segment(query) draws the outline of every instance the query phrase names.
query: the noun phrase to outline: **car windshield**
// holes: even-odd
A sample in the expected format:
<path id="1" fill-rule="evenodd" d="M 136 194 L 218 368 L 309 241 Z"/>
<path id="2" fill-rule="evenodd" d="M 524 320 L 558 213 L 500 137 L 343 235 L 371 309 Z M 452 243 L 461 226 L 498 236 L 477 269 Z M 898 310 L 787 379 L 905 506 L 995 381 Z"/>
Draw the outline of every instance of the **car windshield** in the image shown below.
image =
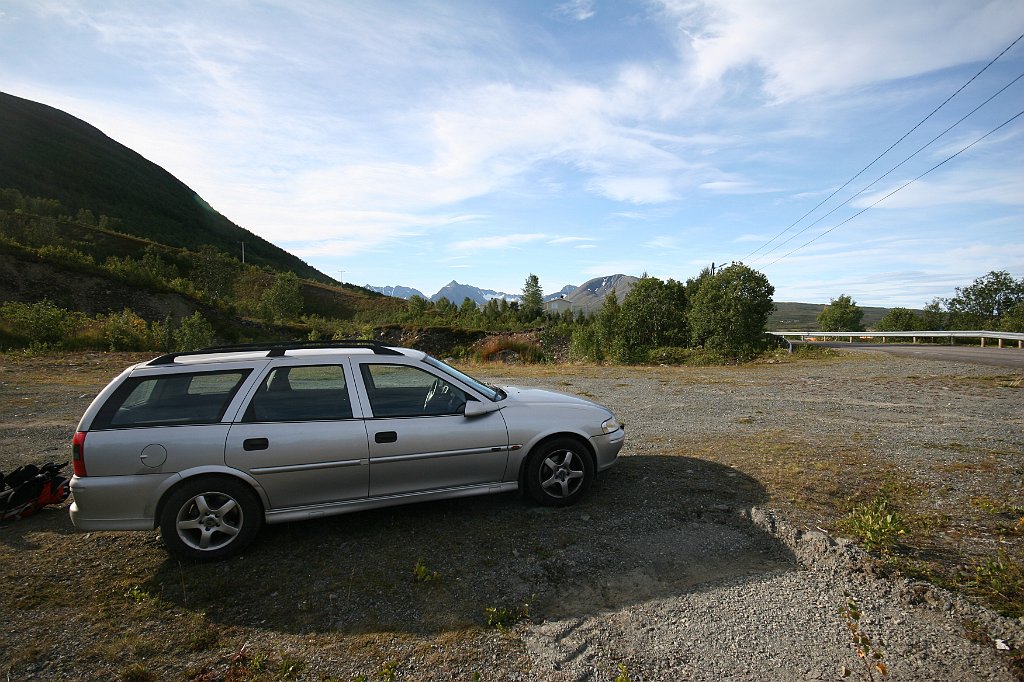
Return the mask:
<path id="1" fill-rule="evenodd" d="M 433 357 L 428 355 L 423 359 L 427 364 L 440 370 L 466 384 L 484 395 L 492 401 L 497 402 L 505 397 L 504 392 L 496 388 L 483 383 Z"/>

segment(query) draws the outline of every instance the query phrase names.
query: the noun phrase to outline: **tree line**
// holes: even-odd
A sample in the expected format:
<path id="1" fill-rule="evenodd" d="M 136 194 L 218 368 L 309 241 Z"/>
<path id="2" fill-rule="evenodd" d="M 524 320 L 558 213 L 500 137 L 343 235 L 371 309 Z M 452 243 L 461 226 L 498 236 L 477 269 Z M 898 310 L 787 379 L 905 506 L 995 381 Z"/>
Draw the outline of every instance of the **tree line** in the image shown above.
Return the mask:
<path id="1" fill-rule="evenodd" d="M 246 264 L 210 245 L 194 250 L 174 248 L 133 238 L 131 249 L 105 241 L 104 234 L 115 234 L 110 221 L 86 212 L 72 218 L 57 201 L 24 197 L 13 191 L 0 190 L 0 249 L 28 255 L 71 269 L 115 279 L 128 287 L 177 292 L 223 314 L 266 324 L 287 324 L 313 341 L 373 335 L 374 325 L 401 325 L 495 332 L 537 331 L 545 348 L 566 348 L 570 359 L 593 362 L 698 364 L 745 361 L 765 350 L 770 341 L 764 331 L 773 307 L 774 288 L 763 274 L 739 262 L 716 270 L 713 265 L 684 282 L 644 275 L 623 298 L 613 291 L 596 312 L 567 311 L 557 314 L 546 313 L 539 278 L 531 273 L 524 282 L 521 301 L 493 299 L 482 306 L 467 298 L 459 303 L 443 298 L 435 302 L 414 295 L 403 308 L 350 312 L 346 319 L 310 314 L 304 309 L 303 282 L 296 274 Z M 30 304 L 10 303 L 0 306 L 0 341 L 60 347 L 107 347 L 117 350 L 179 350 L 214 336 L 213 328 L 200 312 L 184 320 L 145 320 L 130 310 L 91 317 L 43 301 Z M 1024 332 L 1024 282 L 1001 270 L 979 278 L 948 299 L 936 299 L 920 313 L 904 308 L 892 308 L 877 326 L 882 331 L 965 329 L 999 329 Z M 822 331 L 861 331 L 863 311 L 845 294 L 833 299 L 817 318 Z M 530 356 L 543 357 L 544 349 L 533 349 Z"/>
<path id="2" fill-rule="evenodd" d="M 550 337 L 567 339 L 570 357 L 577 360 L 631 364 L 656 363 L 681 364 L 705 364 L 748 360 L 767 348 L 770 340 L 764 333 L 768 317 L 774 309 L 774 288 L 763 274 L 741 263 L 734 263 L 717 271 L 710 267 L 684 283 L 673 279 L 664 280 L 646 275 L 640 278 L 621 301 L 614 290 L 606 297 L 601 309 L 592 315 L 574 315 L 566 313 L 551 320 L 545 332 Z"/>
<path id="3" fill-rule="evenodd" d="M 979 330 L 1017 332 L 1024 332 L 1024 278 L 1015 279 L 1006 271 L 993 271 L 977 278 L 968 286 L 956 288 L 954 296 L 947 298 L 935 298 L 919 313 L 904 307 L 892 307 L 876 325 L 876 331 L 932 331 Z M 863 312 L 849 296 L 844 294 L 835 299 L 818 315 L 817 322 L 821 331 L 851 332 L 864 331 Z"/>

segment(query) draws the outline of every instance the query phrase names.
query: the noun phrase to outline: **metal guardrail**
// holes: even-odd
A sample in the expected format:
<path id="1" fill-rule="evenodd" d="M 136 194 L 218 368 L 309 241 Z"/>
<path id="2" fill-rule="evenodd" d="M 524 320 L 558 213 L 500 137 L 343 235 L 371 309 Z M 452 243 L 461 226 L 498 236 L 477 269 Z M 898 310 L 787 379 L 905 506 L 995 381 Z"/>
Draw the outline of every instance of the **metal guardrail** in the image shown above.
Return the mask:
<path id="1" fill-rule="evenodd" d="M 923 331 L 869 332 L 796 331 L 772 331 L 767 333 L 781 338 L 787 341 L 791 341 L 790 337 L 797 337 L 801 341 L 809 341 L 833 339 L 845 339 L 852 343 L 855 340 L 866 340 L 881 339 L 882 344 L 891 338 L 911 338 L 913 343 L 919 343 L 921 339 L 949 339 L 950 345 L 957 338 L 980 339 L 981 346 L 985 348 L 987 340 L 996 340 L 999 348 L 1003 348 L 1006 341 L 1016 341 L 1018 348 L 1024 349 L 1024 333 L 989 331 L 985 330 L 963 331 L 946 331 L 927 330 Z"/>

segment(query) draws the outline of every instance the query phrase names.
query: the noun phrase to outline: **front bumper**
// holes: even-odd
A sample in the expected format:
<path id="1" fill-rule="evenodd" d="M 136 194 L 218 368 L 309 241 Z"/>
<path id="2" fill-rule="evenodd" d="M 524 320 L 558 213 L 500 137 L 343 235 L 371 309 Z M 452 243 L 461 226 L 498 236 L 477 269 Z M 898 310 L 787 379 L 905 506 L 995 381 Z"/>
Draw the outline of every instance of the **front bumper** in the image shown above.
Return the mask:
<path id="1" fill-rule="evenodd" d="M 617 462 L 618 454 L 624 444 L 625 437 L 624 428 L 621 427 L 612 433 L 591 437 L 590 441 L 596 456 L 596 468 L 598 472 L 604 471 L 612 466 Z"/>

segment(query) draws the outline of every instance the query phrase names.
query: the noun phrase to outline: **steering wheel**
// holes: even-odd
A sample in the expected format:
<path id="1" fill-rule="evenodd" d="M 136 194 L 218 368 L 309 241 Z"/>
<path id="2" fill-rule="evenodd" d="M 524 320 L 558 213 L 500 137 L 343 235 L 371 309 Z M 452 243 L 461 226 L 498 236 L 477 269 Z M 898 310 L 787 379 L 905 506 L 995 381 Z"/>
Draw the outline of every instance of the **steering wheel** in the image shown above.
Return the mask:
<path id="1" fill-rule="evenodd" d="M 450 387 L 447 383 L 439 379 L 435 379 L 429 389 L 424 399 L 423 408 L 426 413 L 436 404 L 450 403 L 452 397 Z"/>

